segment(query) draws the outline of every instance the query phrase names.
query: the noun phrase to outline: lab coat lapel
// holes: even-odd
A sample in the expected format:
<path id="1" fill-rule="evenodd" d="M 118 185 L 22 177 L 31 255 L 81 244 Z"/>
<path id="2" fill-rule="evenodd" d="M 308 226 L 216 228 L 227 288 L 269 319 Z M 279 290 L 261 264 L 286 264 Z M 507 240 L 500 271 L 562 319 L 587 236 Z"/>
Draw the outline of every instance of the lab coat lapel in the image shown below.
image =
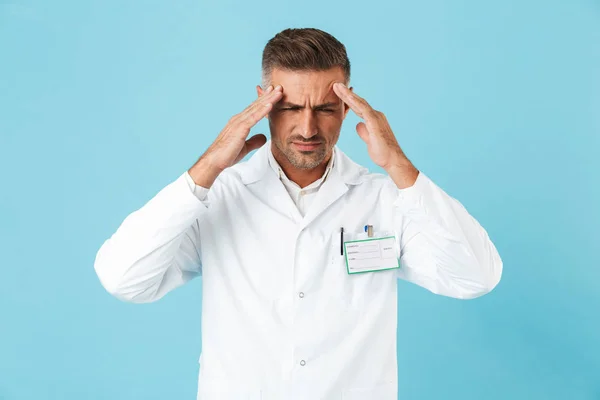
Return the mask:
<path id="1" fill-rule="evenodd" d="M 348 191 L 348 187 L 342 179 L 338 171 L 334 167 L 326 178 L 321 187 L 318 191 L 312 203 L 308 209 L 302 223 L 303 227 L 308 225 L 320 215 L 325 210 Z"/>
<path id="2" fill-rule="evenodd" d="M 267 204 L 277 212 L 287 217 L 295 222 L 299 222 L 302 218 L 302 217 L 296 205 L 276 173 L 269 168 L 260 180 L 255 183 L 256 192 L 265 194 L 263 196 Z"/>
<path id="3" fill-rule="evenodd" d="M 252 185 L 254 193 L 260 198 L 262 202 L 280 214 L 296 222 L 300 221 L 302 217 L 300 213 L 292 199 L 277 175 L 269 165 L 267 151 L 270 151 L 271 142 L 267 141 L 246 163 L 239 164 L 233 167 L 239 171 L 242 181 L 246 185 Z"/>
<path id="4" fill-rule="evenodd" d="M 264 203 L 281 214 L 302 225 L 304 227 L 313 221 L 324 211 L 347 192 L 350 185 L 356 185 L 361 183 L 368 170 L 352 161 L 336 146 L 334 151 L 336 152 L 334 164 L 303 219 L 302 216 L 277 175 L 269 165 L 267 151 L 270 151 L 271 141 L 267 141 L 250 159 L 247 163 L 239 164 L 232 168 L 239 171 L 243 183 L 247 185 L 253 185 L 256 193 L 262 198 Z"/>
<path id="5" fill-rule="evenodd" d="M 334 147 L 335 157 L 333 167 L 323 183 L 311 205 L 308 209 L 303 222 L 303 226 L 306 226 L 316 219 L 319 215 L 340 198 L 348 191 L 350 186 L 360 184 L 368 172 L 367 169 L 355 163 L 336 146 Z"/>

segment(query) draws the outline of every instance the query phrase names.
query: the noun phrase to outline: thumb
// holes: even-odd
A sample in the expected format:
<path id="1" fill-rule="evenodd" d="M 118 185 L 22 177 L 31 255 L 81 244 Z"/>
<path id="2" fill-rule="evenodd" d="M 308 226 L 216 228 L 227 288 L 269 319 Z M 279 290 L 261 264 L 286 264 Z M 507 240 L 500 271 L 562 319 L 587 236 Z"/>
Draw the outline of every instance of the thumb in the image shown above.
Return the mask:
<path id="1" fill-rule="evenodd" d="M 248 154 L 252 151 L 261 147 L 266 143 L 266 139 L 265 135 L 261 134 L 257 134 L 252 137 L 246 141 L 244 145 L 234 162 L 235 165 L 237 163 L 241 160 Z"/>
<path id="2" fill-rule="evenodd" d="M 251 138 L 246 141 L 246 148 L 248 152 L 250 152 L 257 149 L 261 147 L 265 144 L 267 140 L 265 135 L 261 134 L 258 134 L 251 137 Z"/>
<path id="3" fill-rule="evenodd" d="M 365 124 L 366 123 L 360 122 L 356 125 L 356 130 L 361 139 L 367 143 L 368 143 L 369 136 L 369 132 Z"/>

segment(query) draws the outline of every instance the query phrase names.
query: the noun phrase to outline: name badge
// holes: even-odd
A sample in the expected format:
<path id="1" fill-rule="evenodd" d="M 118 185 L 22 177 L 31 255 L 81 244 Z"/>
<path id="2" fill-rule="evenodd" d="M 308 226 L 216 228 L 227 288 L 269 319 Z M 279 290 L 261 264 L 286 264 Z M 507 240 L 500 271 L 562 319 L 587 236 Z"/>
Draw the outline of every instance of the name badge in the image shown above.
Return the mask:
<path id="1" fill-rule="evenodd" d="M 351 274 L 378 271 L 400 268 L 399 262 L 396 252 L 396 240 L 395 236 L 387 236 L 383 237 L 379 237 L 356 240 L 344 241 L 344 251 L 347 269 L 348 273 Z"/>

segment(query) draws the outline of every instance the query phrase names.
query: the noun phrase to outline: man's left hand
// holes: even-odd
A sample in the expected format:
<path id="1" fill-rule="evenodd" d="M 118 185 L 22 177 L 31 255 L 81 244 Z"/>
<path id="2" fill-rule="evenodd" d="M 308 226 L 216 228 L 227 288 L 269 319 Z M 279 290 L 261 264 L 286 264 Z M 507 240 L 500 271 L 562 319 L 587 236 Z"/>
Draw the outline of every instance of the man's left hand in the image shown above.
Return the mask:
<path id="1" fill-rule="evenodd" d="M 400 147 L 392 130 L 384 114 L 372 108 L 367 101 L 357 95 L 343 84 L 338 82 L 333 85 L 334 92 L 364 121 L 357 124 L 356 129 L 359 136 L 367 145 L 368 152 L 370 157 L 374 163 L 384 169 L 394 181 L 398 187 L 402 189 L 413 185 L 417 177 L 419 172 L 408 159 Z"/>

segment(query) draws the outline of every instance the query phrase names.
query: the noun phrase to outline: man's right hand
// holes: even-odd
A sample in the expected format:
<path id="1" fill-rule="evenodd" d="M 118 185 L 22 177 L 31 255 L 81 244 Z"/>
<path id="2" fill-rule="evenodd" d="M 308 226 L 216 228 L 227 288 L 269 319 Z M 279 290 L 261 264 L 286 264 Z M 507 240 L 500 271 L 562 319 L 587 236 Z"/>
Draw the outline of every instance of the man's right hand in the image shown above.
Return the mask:
<path id="1" fill-rule="evenodd" d="M 200 186 L 210 188 L 220 173 L 225 169 L 235 164 L 242 159 L 250 152 L 263 146 L 266 142 L 266 136 L 258 134 L 246 140 L 252 127 L 270 112 L 274 104 L 282 98 L 282 87 L 278 86 L 274 88 L 270 86 L 262 95 L 242 112 L 232 117 L 213 143 L 194 165 L 188 171 L 195 183 Z"/>

